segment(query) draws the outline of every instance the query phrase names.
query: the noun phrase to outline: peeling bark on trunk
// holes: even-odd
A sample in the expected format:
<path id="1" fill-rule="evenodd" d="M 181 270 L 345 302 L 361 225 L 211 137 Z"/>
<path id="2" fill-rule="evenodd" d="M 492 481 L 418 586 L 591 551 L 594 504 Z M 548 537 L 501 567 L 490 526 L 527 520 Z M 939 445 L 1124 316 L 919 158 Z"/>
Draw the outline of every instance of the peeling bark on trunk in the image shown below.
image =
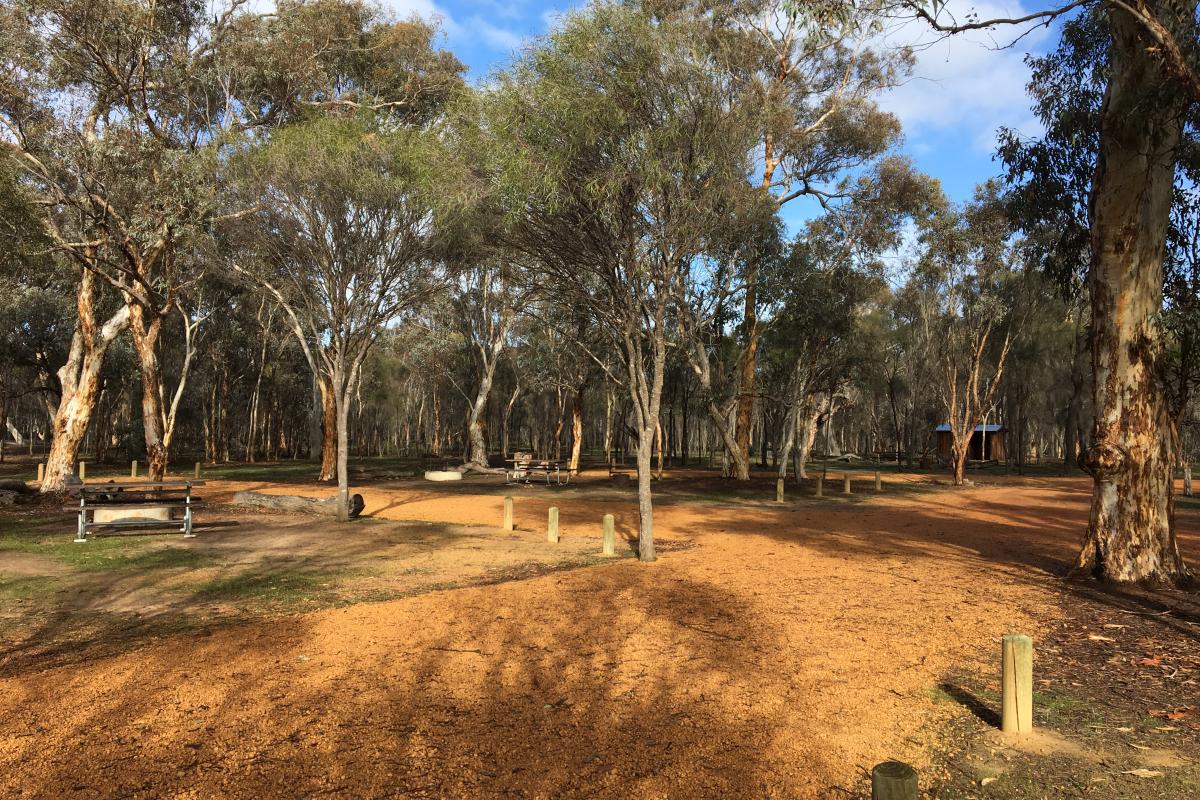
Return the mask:
<path id="1" fill-rule="evenodd" d="M 568 469 L 574 471 L 579 470 L 583 433 L 583 401 L 584 385 L 580 385 L 573 396 L 571 412 L 571 433 L 572 441 Z"/>
<path id="2" fill-rule="evenodd" d="M 148 320 L 146 310 L 140 303 L 129 302 L 131 332 L 135 351 L 139 361 L 142 392 L 141 410 L 148 474 L 148 480 L 160 481 L 165 477 L 167 465 L 167 449 L 164 440 L 163 415 L 160 369 L 157 354 L 157 342 L 161 329 L 162 317 L 152 314 Z"/>
<path id="3" fill-rule="evenodd" d="M 308 435 L 309 447 L 308 460 L 315 461 L 321 457 L 323 440 L 322 431 L 322 421 L 324 417 L 324 408 L 322 398 L 320 378 L 313 374 L 312 381 L 312 391 L 310 412 L 308 416 Z"/>
<path id="4" fill-rule="evenodd" d="M 1173 189 L 1176 152 L 1181 134 L 1183 94 L 1165 81 L 1152 41 L 1129 15 L 1113 9 L 1108 15 L 1112 29 L 1111 74 L 1102 112 L 1101 140 L 1092 195 L 1092 240 L 1094 256 L 1090 281 L 1093 335 L 1094 433 L 1083 464 L 1094 480 L 1090 520 L 1076 568 L 1113 582 L 1185 583 L 1190 576 L 1178 550 L 1174 521 L 1173 473 L 1178 439 L 1159 369 L 1163 346 L 1159 317 L 1162 307 L 1162 264 Z M 1195 1 L 1188 5 L 1194 15 Z"/>
<path id="5" fill-rule="evenodd" d="M 745 308 L 745 343 L 739 362 L 739 390 L 734 427 L 735 450 L 730 453 L 736 480 L 746 481 L 750 479 L 750 459 L 751 425 L 754 403 L 756 372 L 756 357 L 759 339 L 754 282 L 756 276 L 748 275 Z"/>
<path id="6" fill-rule="evenodd" d="M 797 466 L 797 473 L 800 478 L 808 479 L 807 466 L 810 459 L 817 435 L 818 423 L 821 417 L 831 406 L 830 401 L 826 398 L 812 405 L 805 420 L 804 433 L 798 454 L 799 462 Z"/>
<path id="7" fill-rule="evenodd" d="M 470 454 L 468 462 L 485 468 L 489 467 L 486 418 L 485 418 L 488 400 L 493 382 L 495 362 L 493 360 L 484 371 L 477 394 L 471 407 L 468 418 L 468 428 L 470 443 Z"/>
<path id="8" fill-rule="evenodd" d="M 318 481 L 329 482 L 335 480 L 337 467 L 337 405 L 333 385 L 327 376 L 321 375 L 319 381 L 322 411 L 322 432 L 321 465 Z"/>
<path id="9" fill-rule="evenodd" d="M 84 269 L 77 290 L 77 318 L 67 362 L 57 371 L 61 387 L 60 400 L 52 421 L 52 441 L 40 490 L 43 494 L 65 490 L 67 477 L 74 473 L 77 454 L 87 429 L 100 392 L 99 376 L 108 347 L 129 324 L 129 309 L 124 305 L 97 330 L 95 317 L 96 279 L 92 271 Z"/>

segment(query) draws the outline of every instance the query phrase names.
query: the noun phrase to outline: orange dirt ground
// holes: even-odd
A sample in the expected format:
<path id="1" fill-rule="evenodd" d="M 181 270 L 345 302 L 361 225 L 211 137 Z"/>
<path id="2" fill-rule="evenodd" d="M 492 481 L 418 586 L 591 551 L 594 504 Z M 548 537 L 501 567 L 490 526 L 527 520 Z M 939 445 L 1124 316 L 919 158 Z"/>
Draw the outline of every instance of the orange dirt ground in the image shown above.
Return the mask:
<path id="1" fill-rule="evenodd" d="M 663 501 L 655 507 L 658 538 L 689 547 L 667 550 L 653 566 L 629 560 L 536 578 L 315 612 L 179 636 L 82 665 L 0 677 L 0 797 L 512 797 L 542 798 L 861 797 L 870 765 L 890 757 L 926 766 L 941 723 L 957 707 L 931 702 L 931 691 L 950 669 L 990 669 L 1002 634 L 1015 629 L 1038 635 L 1070 600 L 1058 577 L 1073 557 L 1087 512 L 1088 484 L 1082 479 L 1034 479 L 956 491 L 945 488 L 853 499 L 802 497 L 785 503 Z M 497 525 L 503 500 L 493 481 L 442 488 L 416 482 L 363 490 L 369 511 L 389 518 Z M 547 505 L 561 506 L 563 536 L 597 536 L 602 513 L 616 511 L 619 531 L 633 537 L 637 513 L 632 494 L 559 494 L 530 487 L 515 491 L 517 530 L 542 539 Z M 1180 515 L 1182 539 L 1191 560 L 1199 554 L 1196 514 Z M 210 484 L 217 495 L 262 484 Z M 370 536 L 369 525 L 336 535 Z"/>

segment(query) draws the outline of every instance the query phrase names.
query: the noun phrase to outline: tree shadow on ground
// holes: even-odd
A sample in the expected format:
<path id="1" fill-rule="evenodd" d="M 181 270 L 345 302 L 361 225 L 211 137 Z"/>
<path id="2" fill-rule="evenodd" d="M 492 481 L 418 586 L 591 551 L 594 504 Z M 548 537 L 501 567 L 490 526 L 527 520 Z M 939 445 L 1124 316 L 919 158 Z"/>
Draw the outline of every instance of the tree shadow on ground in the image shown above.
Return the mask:
<path id="1" fill-rule="evenodd" d="M 104 664 L 55 693 L 55 677 L 32 676 L 21 685 L 22 710 L 4 723 L 15 737 L 0 786 L 39 786 L 50 795 L 77 789 L 112 797 L 153 787 L 154 794 L 197 793 L 202 796 L 509 797 L 826 797 L 846 772 L 816 729 L 789 729 L 789 759 L 777 758 L 778 716 L 756 704 L 757 693 L 780 680 L 763 651 L 781 646 L 770 631 L 750 624 L 738 611 L 741 602 L 711 585 L 679 580 L 664 586 L 638 570 L 606 570 L 584 587 L 543 580 L 519 592 L 512 583 L 481 593 L 457 593 L 455 615 L 434 614 L 442 599 L 428 595 L 368 616 L 359 609 L 177 640 Z M 713 623 L 705 615 L 719 609 L 728 613 Z"/>

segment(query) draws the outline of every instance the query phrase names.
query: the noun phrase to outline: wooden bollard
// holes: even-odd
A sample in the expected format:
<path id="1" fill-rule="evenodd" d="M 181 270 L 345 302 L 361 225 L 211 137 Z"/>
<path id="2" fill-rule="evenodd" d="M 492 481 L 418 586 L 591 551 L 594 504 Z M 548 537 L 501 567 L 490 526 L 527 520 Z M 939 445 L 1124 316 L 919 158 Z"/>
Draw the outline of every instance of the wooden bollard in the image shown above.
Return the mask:
<path id="1" fill-rule="evenodd" d="M 896 761 L 888 761 L 876 765 L 871 773 L 872 793 L 872 800 L 917 800 L 918 794 L 918 785 L 917 774 L 914 768 L 904 763 Z"/>
<path id="2" fill-rule="evenodd" d="M 851 495 L 851 477 L 847 472 L 843 477 L 843 494 L 847 495 Z"/>
<path id="3" fill-rule="evenodd" d="M 776 484 L 776 502 L 784 502 L 785 491 L 783 478 L 778 478 Z"/>
<path id="4" fill-rule="evenodd" d="M 130 478 L 138 478 L 138 461 L 134 459 L 131 464 Z"/>
<path id="5" fill-rule="evenodd" d="M 603 518 L 603 555 L 608 556 L 615 556 L 615 517 L 611 514 L 605 514 Z"/>
<path id="6" fill-rule="evenodd" d="M 78 464 L 78 476 L 80 481 L 86 481 L 86 462 L 80 461 Z"/>
<path id="7" fill-rule="evenodd" d="M 45 463 L 38 463 L 37 468 L 37 481 L 40 485 L 44 480 L 45 474 Z"/>
<path id="8" fill-rule="evenodd" d="M 513 498 L 507 495 L 504 499 L 503 529 L 507 531 L 514 531 L 513 512 Z"/>
<path id="9" fill-rule="evenodd" d="M 1030 732 L 1033 728 L 1032 711 L 1032 667 L 1033 651 L 1031 637 L 1021 634 L 1007 634 L 1002 639 L 1002 705 L 1001 728 L 1004 733 L 1019 734 Z"/>
<path id="10" fill-rule="evenodd" d="M 559 509 L 556 507 L 550 507 L 548 513 L 548 531 L 547 538 L 549 543 L 557 543 L 559 540 Z"/>
<path id="11" fill-rule="evenodd" d="M 876 492 L 880 492 L 882 489 L 881 474 L 879 470 L 876 470 L 874 478 L 875 482 L 875 486 L 874 487 Z"/>
<path id="12" fill-rule="evenodd" d="M 201 476 L 201 462 L 196 462 L 194 468 L 194 478 L 198 480 Z"/>
<path id="13" fill-rule="evenodd" d="M 1184 495 L 1188 497 L 1193 497 L 1192 472 L 1190 463 L 1184 465 Z"/>
<path id="14" fill-rule="evenodd" d="M 817 476 L 816 478 L 815 497 L 823 497 L 823 476 Z"/>

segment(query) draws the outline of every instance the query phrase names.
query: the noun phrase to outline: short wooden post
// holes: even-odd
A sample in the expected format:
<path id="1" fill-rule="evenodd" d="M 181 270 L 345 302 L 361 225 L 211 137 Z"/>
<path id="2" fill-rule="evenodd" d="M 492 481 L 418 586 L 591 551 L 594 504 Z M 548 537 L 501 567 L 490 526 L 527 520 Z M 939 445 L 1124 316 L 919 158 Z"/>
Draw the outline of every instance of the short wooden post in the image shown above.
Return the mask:
<path id="1" fill-rule="evenodd" d="M 504 499 L 503 526 L 503 530 L 510 531 L 514 530 L 513 515 L 513 498 L 507 495 Z"/>
<path id="2" fill-rule="evenodd" d="M 138 461 L 134 459 L 131 464 L 130 478 L 138 478 Z"/>
<path id="3" fill-rule="evenodd" d="M 615 519 L 613 514 L 605 514 L 603 518 L 603 555 L 608 556 L 615 556 Z"/>
<path id="4" fill-rule="evenodd" d="M 878 492 L 882 490 L 881 475 L 880 471 L 876 469 L 874 478 L 875 482 L 875 491 Z"/>
<path id="5" fill-rule="evenodd" d="M 86 481 L 86 462 L 80 461 L 78 464 L 78 476 L 80 481 Z"/>
<path id="6" fill-rule="evenodd" d="M 816 480 L 815 497 L 823 497 L 823 476 L 817 476 Z"/>
<path id="7" fill-rule="evenodd" d="M 1032 713 L 1032 667 L 1033 651 L 1031 637 L 1021 634 L 1007 634 L 1002 639 L 1002 711 L 1001 728 L 1004 733 L 1019 734 L 1030 732 L 1033 726 Z"/>
<path id="8" fill-rule="evenodd" d="M 843 494 L 847 495 L 851 495 L 851 477 L 849 473 L 845 473 L 843 476 Z"/>
<path id="9" fill-rule="evenodd" d="M 194 478 L 198 480 L 201 476 L 201 462 L 196 462 L 194 469 Z"/>
<path id="10" fill-rule="evenodd" d="M 43 482 L 45 474 L 45 464 L 40 462 L 37 466 L 37 481 L 39 484 Z"/>
<path id="11" fill-rule="evenodd" d="M 559 511 L 558 507 L 550 507 L 548 513 L 548 531 L 547 538 L 550 543 L 557 543 L 559 540 Z"/>
<path id="12" fill-rule="evenodd" d="M 888 761 L 876 765 L 871 773 L 872 793 L 872 800 L 917 800 L 918 794 L 918 785 L 917 774 L 914 768 L 904 763 L 896 761 Z"/>
<path id="13" fill-rule="evenodd" d="M 776 502 L 784 502 L 785 491 L 783 478 L 778 478 L 776 484 Z"/>

